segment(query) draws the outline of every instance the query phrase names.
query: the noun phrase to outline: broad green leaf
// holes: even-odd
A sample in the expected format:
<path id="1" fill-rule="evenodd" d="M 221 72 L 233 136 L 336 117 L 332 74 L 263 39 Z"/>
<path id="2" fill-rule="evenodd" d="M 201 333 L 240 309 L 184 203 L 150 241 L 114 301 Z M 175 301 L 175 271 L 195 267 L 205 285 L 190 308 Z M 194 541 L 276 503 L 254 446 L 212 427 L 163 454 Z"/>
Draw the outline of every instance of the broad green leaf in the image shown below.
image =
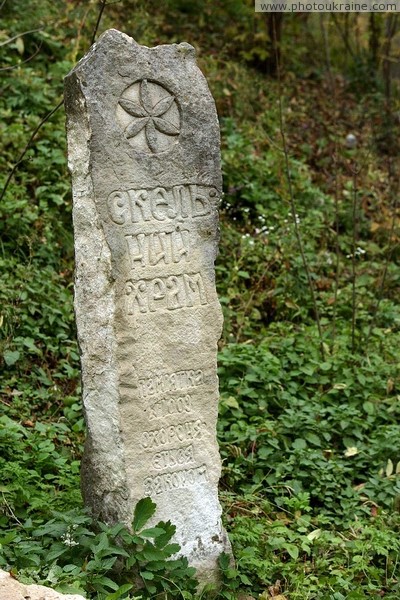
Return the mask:
<path id="1" fill-rule="evenodd" d="M 125 562 L 127 570 L 128 569 L 130 569 L 136 564 L 137 560 L 137 556 L 134 554 L 131 555 L 131 556 L 127 558 Z"/>
<path id="2" fill-rule="evenodd" d="M 13 541 L 14 541 L 17 535 L 18 534 L 14 531 L 10 531 L 12 532 L 8 532 L 4 537 L 0 538 L 0 544 L 3 546 L 7 545 Z"/>
<path id="3" fill-rule="evenodd" d="M 237 409 L 239 409 L 239 405 L 237 401 L 233 396 L 229 396 L 229 397 L 221 399 L 221 403 L 222 405 Z"/>
<path id="4" fill-rule="evenodd" d="M 364 386 L 366 383 L 366 379 L 364 375 L 362 373 L 358 372 L 357 374 L 357 378 L 360 383 Z"/>
<path id="5" fill-rule="evenodd" d="M 35 344 L 35 340 L 30 337 L 26 337 L 21 339 L 25 347 L 32 351 L 34 353 L 38 353 L 40 354 L 41 352 Z M 39 368 L 39 372 L 41 370 L 43 374 L 44 373 L 43 369 Z"/>
<path id="6" fill-rule="evenodd" d="M 124 532 L 128 532 L 129 533 L 124 524 L 118 523 L 115 525 L 111 527 L 103 523 L 99 523 L 99 526 L 101 530 L 107 533 L 113 538 L 115 538 L 119 536 Z"/>
<path id="7" fill-rule="evenodd" d="M 163 548 L 172 538 L 176 531 L 176 526 L 172 525 L 170 521 L 165 522 L 160 522 L 156 525 L 164 529 L 165 533 L 161 535 L 154 540 L 154 543 L 157 548 Z"/>
<path id="8" fill-rule="evenodd" d="M 120 598 L 133 588 L 133 584 L 123 584 L 116 592 L 107 595 L 105 600 L 117 600 Z"/>
<path id="9" fill-rule="evenodd" d="M 169 556 L 177 553 L 180 549 L 180 545 L 177 543 L 171 543 L 173 544 L 169 544 L 163 547 L 163 552 L 167 554 Z"/>
<path id="10" fill-rule="evenodd" d="M 126 558 L 130 556 L 130 555 L 127 551 L 122 548 L 114 546 L 110 546 L 110 547 L 104 550 L 101 554 L 102 556 L 113 555 L 117 555 L 126 557 Z"/>
<path id="11" fill-rule="evenodd" d="M 249 578 L 245 575 L 243 574 L 239 574 L 239 577 L 241 581 L 244 585 L 252 585 L 252 583 Z"/>
<path id="12" fill-rule="evenodd" d="M 73 573 L 75 576 L 79 574 L 81 570 L 82 569 L 78 566 L 74 564 L 68 564 L 64 566 L 62 570 L 66 573 Z"/>
<path id="13" fill-rule="evenodd" d="M 164 529 L 157 527 L 147 529 L 143 530 L 140 532 L 140 536 L 145 537 L 152 538 L 156 538 L 165 533 Z"/>
<path id="14" fill-rule="evenodd" d="M 146 565 L 146 569 L 152 572 L 163 571 L 165 570 L 166 566 L 167 563 L 169 567 L 170 561 L 166 562 L 163 558 L 163 560 L 157 561 L 148 561 Z"/>
<path id="15" fill-rule="evenodd" d="M 292 447 L 297 450 L 301 450 L 306 448 L 307 445 L 305 440 L 301 438 L 296 438 L 292 444 Z"/>
<path id="16" fill-rule="evenodd" d="M 156 510 L 156 505 L 149 496 L 140 500 L 135 507 L 134 516 L 132 524 L 133 529 L 135 532 L 139 531 L 154 514 Z"/>
<path id="17" fill-rule="evenodd" d="M 134 534 L 132 535 L 129 531 L 125 530 L 122 530 L 119 536 L 119 538 L 127 544 L 139 544 L 143 543 L 143 541 L 142 537 Z"/>
<path id="18" fill-rule="evenodd" d="M 327 371 L 331 369 L 332 365 L 330 362 L 324 362 L 320 364 L 320 369 L 324 371 Z"/>
<path id="19" fill-rule="evenodd" d="M 118 584 L 109 578 L 104 576 L 98 576 L 100 577 L 95 577 L 94 580 L 96 583 L 101 585 L 107 588 L 109 588 L 115 591 L 117 591 L 119 588 Z"/>
<path id="20" fill-rule="evenodd" d="M 110 544 L 106 533 L 102 532 L 99 536 L 96 536 L 94 543 L 92 543 L 90 547 L 94 555 L 97 555 L 102 551 L 109 548 Z"/>
<path id="21" fill-rule="evenodd" d="M 375 411 L 375 408 L 374 404 L 370 401 L 365 401 L 363 404 L 363 408 L 368 415 L 373 415 Z"/>
<path id="22" fill-rule="evenodd" d="M 229 568 L 231 562 L 231 558 L 228 554 L 223 552 L 224 553 L 221 553 L 218 560 L 220 568 L 224 571 Z"/>
<path id="23" fill-rule="evenodd" d="M 7 366 L 11 366 L 13 365 L 19 360 L 20 356 L 20 352 L 18 351 L 5 350 L 3 353 L 3 357 L 5 362 Z"/>
<path id="24" fill-rule="evenodd" d="M 310 432 L 311 433 L 306 433 L 304 437 L 305 437 L 307 441 L 316 446 L 320 446 L 321 445 L 321 441 L 319 437 L 315 434 Z"/>
<path id="25" fill-rule="evenodd" d="M 297 559 L 299 554 L 299 550 L 298 547 L 292 544 L 288 544 L 286 547 L 286 549 L 291 558 L 295 560 Z"/>
<path id="26" fill-rule="evenodd" d="M 313 375 L 315 370 L 314 367 L 308 366 L 304 366 L 302 367 L 301 367 L 300 371 L 310 376 L 312 376 Z"/>
<path id="27" fill-rule="evenodd" d="M 69 547 L 64 544 L 60 543 L 61 544 L 54 544 L 50 550 L 46 554 L 46 560 L 50 562 L 58 558 L 69 550 Z"/>
<path id="28" fill-rule="evenodd" d="M 68 531 L 68 525 L 65 523 L 56 522 L 52 520 L 40 527 L 34 530 L 32 533 L 33 536 L 38 537 L 48 535 L 52 537 L 60 538 L 63 535 Z"/>
<path id="29" fill-rule="evenodd" d="M 142 549 L 142 554 L 146 560 L 151 561 L 155 561 L 162 560 L 166 557 L 164 551 L 150 545 L 149 545 Z"/>
<path id="30" fill-rule="evenodd" d="M 183 557 L 178 559 L 168 560 L 163 565 L 167 564 L 168 566 L 168 570 L 171 571 L 177 571 L 182 569 L 186 569 L 186 564 Z M 152 570 L 154 570 L 153 567 L 152 565 Z"/>
<path id="31" fill-rule="evenodd" d="M 315 539 L 319 538 L 321 534 L 321 529 L 316 529 L 312 531 L 307 535 L 308 540 L 312 541 Z"/>

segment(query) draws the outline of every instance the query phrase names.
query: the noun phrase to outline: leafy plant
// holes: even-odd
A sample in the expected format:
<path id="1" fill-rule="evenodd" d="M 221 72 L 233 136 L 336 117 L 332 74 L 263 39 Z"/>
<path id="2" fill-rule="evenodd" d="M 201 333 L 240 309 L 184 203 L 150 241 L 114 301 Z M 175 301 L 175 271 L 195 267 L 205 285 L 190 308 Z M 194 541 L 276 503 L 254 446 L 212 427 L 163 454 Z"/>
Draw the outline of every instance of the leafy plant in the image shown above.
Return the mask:
<path id="1" fill-rule="evenodd" d="M 11 532 L 0 540 L 2 554 L 0 566 L 10 568 L 15 575 L 22 576 L 25 581 L 34 581 L 51 586 L 56 586 L 60 591 L 96 593 L 98 598 L 109 600 L 125 597 L 132 591 L 144 598 L 163 593 L 171 597 L 189 597 L 196 589 L 195 568 L 189 567 L 186 557 L 174 557 L 180 550 L 179 544 L 170 542 L 177 528 L 169 522 L 160 522 L 154 527 L 144 528 L 155 512 L 156 506 L 148 497 L 137 502 L 131 529 L 122 524 L 110 526 L 94 521 L 83 512 L 72 511 L 64 513 L 56 513 L 53 518 L 36 528 L 30 518 L 16 531 Z"/>

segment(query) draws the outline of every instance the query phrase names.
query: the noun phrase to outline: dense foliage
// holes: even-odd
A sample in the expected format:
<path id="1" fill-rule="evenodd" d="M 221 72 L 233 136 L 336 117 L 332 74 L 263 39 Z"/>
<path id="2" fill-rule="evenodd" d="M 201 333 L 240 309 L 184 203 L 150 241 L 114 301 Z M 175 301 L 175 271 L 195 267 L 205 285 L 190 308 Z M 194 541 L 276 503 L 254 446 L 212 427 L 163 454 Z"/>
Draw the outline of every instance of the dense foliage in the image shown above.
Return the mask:
<path id="1" fill-rule="evenodd" d="M 384 15 L 284 15 L 280 44 L 281 66 L 276 70 L 268 20 L 254 16 L 251 1 L 167 0 L 161 5 L 123 0 L 105 7 L 99 31 L 116 26 L 147 45 L 185 40 L 197 46 L 200 66 L 207 75 L 221 118 L 225 194 L 221 208 L 221 244 L 217 267 L 219 293 L 226 320 L 220 347 L 220 415 L 218 432 L 223 462 L 221 490 L 226 525 L 235 550 L 235 568 L 221 555 L 222 588 L 203 594 L 231 599 L 241 594 L 266 600 L 355 600 L 381 597 L 392 600 L 400 597 L 400 348 L 399 189 L 399 94 L 386 63 L 379 65 L 377 49 L 389 53 Z M 7 0 L 1 4 L 0 63 L 2 77 L 0 103 L 2 193 L 0 205 L 0 409 L 0 565 L 26 581 L 36 581 L 99 599 L 195 596 L 196 576 L 184 559 L 175 559 L 176 545 L 169 543 L 175 528 L 168 522 L 145 530 L 155 505 L 145 500 L 137 507 L 132 531 L 93 522 L 83 509 L 79 489 L 79 466 L 85 430 L 80 403 L 79 359 L 72 306 L 73 256 L 70 183 L 67 171 L 63 108 L 55 112 L 41 128 L 11 178 L 10 173 L 35 128 L 62 98 L 62 78 L 89 47 L 100 8 L 92 1 Z"/>

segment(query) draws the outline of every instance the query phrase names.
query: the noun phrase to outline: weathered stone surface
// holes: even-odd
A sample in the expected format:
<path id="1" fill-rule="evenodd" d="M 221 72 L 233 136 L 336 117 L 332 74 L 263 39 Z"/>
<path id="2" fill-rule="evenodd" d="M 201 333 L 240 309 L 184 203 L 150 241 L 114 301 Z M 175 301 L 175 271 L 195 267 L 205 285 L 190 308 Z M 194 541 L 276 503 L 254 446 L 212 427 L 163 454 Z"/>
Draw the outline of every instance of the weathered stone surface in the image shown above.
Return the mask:
<path id="1" fill-rule="evenodd" d="M 220 459 L 215 435 L 218 399 L 216 352 L 222 325 L 221 309 L 215 292 L 214 269 L 218 238 L 217 206 L 221 193 L 219 127 L 214 103 L 205 80 L 195 62 L 195 50 L 186 43 L 146 48 L 116 30 L 106 31 L 65 80 L 69 162 L 73 183 L 76 266 L 75 306 L 82 363 L 83 396 L 88 432 L 82 475 L 84 500 L 101 519 L 130 522 L 137 500 L 148 495 L 158 504 L 155 520 L 171 520 L 177 527 L 176 541 L 204 580 L 215 576 L 217 556 L 230 547 L 221 524 L 217 487 L 220 471 Z"/>
<path id="2" fill-rule="evenodd" d="M 0 600 L 85 600 L 83 596 L 72 594 L 62 594 L 48 587 L 37 585 L 24 585 L 16 580 L 7 572 L 0 570 Z"/>

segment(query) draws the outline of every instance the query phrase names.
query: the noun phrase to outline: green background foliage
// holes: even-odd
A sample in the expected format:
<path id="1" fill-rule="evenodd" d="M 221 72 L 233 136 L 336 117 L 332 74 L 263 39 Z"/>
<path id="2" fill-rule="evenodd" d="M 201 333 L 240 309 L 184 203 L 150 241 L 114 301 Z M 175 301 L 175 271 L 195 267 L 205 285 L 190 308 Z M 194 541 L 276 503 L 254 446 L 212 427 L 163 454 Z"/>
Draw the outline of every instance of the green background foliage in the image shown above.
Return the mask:
<path id="1" fill-rule="evenodd" d="M 197 48 L 198 60 L 216 100 L 221 124 L 224 195 L 221 204 L 221 246 L 216 266 L 218 290 L 225 317 L 219 360 L 221 398 L 218 434 L 223 462 L 221 490 L 224 518 L 233 546 L 236 564 L 221 556 L 221 590 L 206 589 L 202 595 L 230 599 L 243 595 L 264 600 L 332 600 L 374 598 L 398 599 L 400 594 L 400 432 L 399 189 L 399 102 L 395 70 L 397 46 L 390 15 L 283 15 L 279 39 L 280 65 L 277 70 L 270 15 L 254 15 L 251 0 L 197 1 L 167 0 L 163 3 L 124 0 L 106 5 L 99 32 L 115 26 L 145 45 L 187 41 Z M 73 312 L 73 240 L 63 112 L 61 108 L 44 124 L 10 180 L 0 203 L 0 440 L 0 566 L 27 582 L 35 581 L 102 600 L 139 597 L 194 597 L 196 576 L 184 559 L 177 559 L 171 523 L 143 530 L 155 507 L 148 498 L 137 508 L 133 530 L 94 522 L 84 510 L 79 490 L 79 468 L 85 434 L 80 399 L 79 358 Z M 0 167 L 2 187 L 35 128 L 62 98 L 63 78 L 88 48 L 99 13 L 98 3 L 84 0 L 7 0 L 1 4 L 0 47 Z M 345 139 L 350 133 L 357 139 L 354 148 Z"/>

